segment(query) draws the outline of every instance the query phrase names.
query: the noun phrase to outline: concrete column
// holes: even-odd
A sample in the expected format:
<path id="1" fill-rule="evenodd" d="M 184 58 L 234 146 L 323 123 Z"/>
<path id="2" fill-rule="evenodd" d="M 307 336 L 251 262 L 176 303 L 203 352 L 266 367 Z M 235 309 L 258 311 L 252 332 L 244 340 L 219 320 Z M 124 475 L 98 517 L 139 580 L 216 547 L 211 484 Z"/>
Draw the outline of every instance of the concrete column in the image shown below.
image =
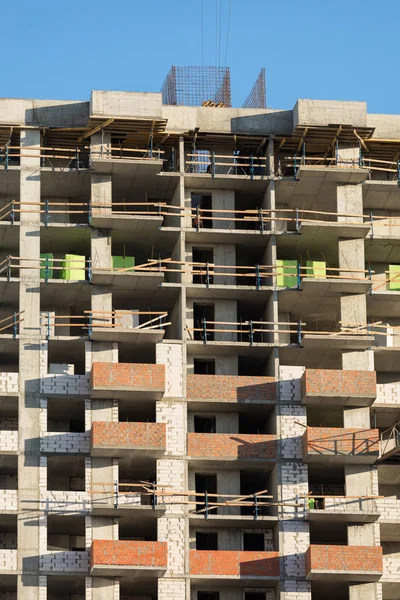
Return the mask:
<path id="1" fill-rule="evenodd" d="M 167 433 L 167 444 L 165 457 L 157 460 L 157 484 L 159 488 L 166 486 L 168 491 L 183 492 L 188 491 L 187 461 L 185 460 L 186 452 L 187 426 L 187 404 L 184 400 L 185 378 L 185 373 L 182 344 L 172 344 L 162 343 L 156 345 L 156 364 L 165 364 L 166 378 L 166 388 L 163 400 L 157 402 L 156 411 L 156 421 L 166 423 Z M 184 577 L 189 571 L 188 555 L 186 551 L 188 540 L 188 526 L 186 496 L 175 496 L 176 504 L 169 504 L 164 515 L 158 519 L 158 541 L 167 542 L 168 546 L 168 569 L 163 577 L 158 579 L 158 600 L 168 600 L 172 597 L 176 600 L 185 600 L 190 588 L 190 582 Z"/>
<path id="2" fill-rule="evenodd" d="M 40 596 L 39 578 L 40 530 L 39 498 L 40 436 L 40 285 L 39 274 L 40 244 L 40 214 L 32 212 L 23 213 L 24 209 L 32 210 L 32 206 L 25 205 L 25 203 L 40 202 L 41 197 L 40 176 L 40 130 L 21 130 L 21 151 L 34 157 L 21 157 L 20 176 L 21 219 L 20 228 L 20 257 L 32 259 L 32 263 L 22 263 L 33 267 L 20 270 L 19 310 L 24 312 L 24 320 L 19 341 L 19 379 L 20 391 L 18 404 L 19 424 L 18 487 L 18 510 L 25 517 L 18 520 L 18 598 L 22 600 L 39 600 Z"/>
<path id="3" fill-rule="evenodd" d="M 338 216 L 338 222 L 363 222 L 363 209 L 362 186 L 361 184 L 353 185 L 338 185 L 336 189 L 337 195 L 337 204 L 336 209 L 337 213 L 342 213 L 342 216 Z"/>
<path id="4" fill-rule="evenodd" d="M 235 192 L 232 190 L 214 190 L 212 193 L 212 208 L 214 212 L 212 213 L 213 221 L 213 229 L 235 229 L 235 221 L 233 221 L 235 206 Z M 220 212 L 225 211 L 227 212 Z"/>

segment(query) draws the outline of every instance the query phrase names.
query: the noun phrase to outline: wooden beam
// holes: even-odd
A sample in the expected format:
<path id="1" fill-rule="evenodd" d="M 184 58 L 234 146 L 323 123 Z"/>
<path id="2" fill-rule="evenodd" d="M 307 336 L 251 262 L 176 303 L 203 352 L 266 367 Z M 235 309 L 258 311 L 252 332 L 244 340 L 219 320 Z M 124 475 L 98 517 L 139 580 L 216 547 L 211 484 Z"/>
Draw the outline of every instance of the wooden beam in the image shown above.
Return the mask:
<path id="1" fill-rule="evenodd" d="M 301 138 L 297 148 L 296 153 L 297 154 L 301 148 L 305 138 L 308 132 L 308 128 L 306 127 L 303 132 L 303 134 Z"/>
<path id="2" fill-rule="evenodd" d="M 114 122 L 114 118 L 112 117 L 88 131 L 82 135 L 78 138 L 77 143 L 80 143 L 85 139 L 93 135 L 107 126 L 113 123 Z"/>
<path id="3" fill-rule="evenodd" d="M 356 137 L 359 141 L 364 149 L 368 152 L 368 149 L 363 139 L 359 135 L 356 130 L 357 129 L 354 129 L 354 133 Z"/>

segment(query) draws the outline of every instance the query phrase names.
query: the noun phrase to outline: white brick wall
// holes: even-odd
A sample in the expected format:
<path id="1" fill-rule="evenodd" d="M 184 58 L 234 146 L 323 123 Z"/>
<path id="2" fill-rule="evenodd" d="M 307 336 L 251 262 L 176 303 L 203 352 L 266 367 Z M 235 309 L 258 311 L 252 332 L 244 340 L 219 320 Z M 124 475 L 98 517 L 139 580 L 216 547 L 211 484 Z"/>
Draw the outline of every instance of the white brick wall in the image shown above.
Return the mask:
<path id="1" fill-rule="evenodd" d="M 0 430 L 0 452 L 18 452 L 18 431 L 6 430 Z"/>
<path id="2" fill-rule="evenodd" d="M 7 510 L 17 510 L 18 494 L 17 490 L 13 490 L 1 489 L 0 492 L 0 511 Z"/>
<path id="3" fill-rule="evenodd" d="M 11 372 L 9 373 L 0 373 L 0 395 L 18 394 L 19 390 L 19 374 Z"/>
<path id="4" fill-rule="evenodd" d="M 384 521 L 395 522 L 400 522 L 400 500 L 398 500 L 394 497 L 388 497 L 386 498 L 381 498 L 376 500 L 377 510 L 381 513 L 379 519 L 380 522 Z"/>
<path id="5" fill-rule="evenodd" d="M 309 526 L 307 522 L 291 520 L 293 521 L 282 521 L 282 531 L 284 535 L 284 548 L 283 561 L 286 578 L 290 578 L 305 577 L 305 553 L 309 545 Z"/>
<path id="6" fill-rule="evenodd" d="M 175 578 L 158 578 L 158 600 L 186 600 L 186 584 L 185 579 Z"/>
<path id="7" fill-rule="evenodd" d="M 383 560 L 383 575 L 381 581 L 383 582 L 387 581 L 396 582 L 400 584 L 400 557 L 396 558 L 389 556 L 385 557 L 384 555 Z"/>
<path id="8" fill-rule="evenodd" d="M 63 453 L 78 454 L 82 453 L 89 454 L 90 450 L 90 433 L 88 432 L 81 433 L 71 432 L 60 433 L 56 432 L 46 432 L 41 434 L 40 445 L 40 451 L 43 453 Z"/>
<path id="9" fill-rule="evenodd" d="M 311 584 L 310 582 L 291 580 L 286 580 L 283 582 L 284 600 L 311 600 Z"/>
<path id="10" fill-rule="evenodd" d="M 187 429 L 186 424 L 187 420 L 186 415 L 186 403 L 180 402 L 164 402 L 159 401 L 156 406 L 156 421 L 162 423 L 166 423 L 166 455 L 184 456 L 186 453 L 186 449 Z"/>
<path id="11" fill-rule="evenodd" d="M 47 373 L 41 376 L 40 391 L 42 395 L 89 395 L 90 391 L 90 381 L 88 375 L 65 375 L 61 374 L 52 375 Z"/>
<path id="12" fill-rule="evenodd" d="M 17 571 L 17 550 L 6 549 L 8 550 L 0 550 L 0 571 Z"/>
<path id="13" fill-rule="evenodd" d="M 306 429 L 307 419 L 305 407 L 298 405 L 281 405 L 279 408 L 278 422 L 280 431 L 281 445 L 281 455 L 283 459 L 295 459 L 302 460 L 303 446 L 302 437 Z"/>
<path id="14" fill-rule="evenodd" d="M 49 551 L 41 554 L 39 558 L 39 570 L 42 572 L 75 572 L 84 573 L 89 571 L 89 552 L 85 551 L 66 551 L 56 552 Z"/>
<path id="15" fill-rule="evenodd" d="M 183 355 L 182 344 L 162 343 L 158 343 L 156 346 L 156 364 L 163 364 L 166 366 L 165 373 L 166 378 L 165 385 L 165 393 L 164 397 L 169 397 L 178 398 L 183 397 Z"/>
<path id="16" fill-rule="evenodd" d="M 159 489 L 165 486 L 166 491 L 183 491 L 186 489 L 185 484 L 186 476 L 185 460 L 169 459 L 157 459 L 157 484 Z M 186 497 L 174 496 L 174 502 L 177 503 L 166 507 L 166 513 L 178 515 L 184 514 L 185 510 L 185 505 L 180 503 L 186 501 Z M 162 498 L 159 498 L 159 503 L 162 504 Z"/>
<path id="17" fill-rule="evenodd" d="M 172 576 L 185 575 L 185 546 L 186 534 L 185 519 L 182 518 L 160 517 L 157 523 L 158 537 L 158 541 L 164 542 L 168 542 L 168 569 L 166 575 Z"/>
<path id="18" fill-rule="evenodd" d="M 377 383 L 377 396 L 375 401 L 373 405 L 378 405 L 400 406 L 400 383 Z"/>
<path id="19" fill-rule="evenodd" d="M 300 381 L 305 369 L 304 367 L 288 366 L 279 366 L 279 377 L 280 403 L 301 403 L 301 388 Z"/>

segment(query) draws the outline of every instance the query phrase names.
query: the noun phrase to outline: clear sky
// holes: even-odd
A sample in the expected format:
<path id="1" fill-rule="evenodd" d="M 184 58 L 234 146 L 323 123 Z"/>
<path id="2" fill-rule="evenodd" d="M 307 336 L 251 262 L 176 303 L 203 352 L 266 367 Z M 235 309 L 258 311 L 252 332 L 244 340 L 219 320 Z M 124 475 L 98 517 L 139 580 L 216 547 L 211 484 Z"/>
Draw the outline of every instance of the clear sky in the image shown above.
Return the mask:
<path id="1" fill-rule="evenodd" d="M 221 65 L 225 64 L 230 3 L 231 9 L 227 58 L 227 65 L 231 67 L 233 106 L 241 106 L 252 86 L 261 67 L 265 66 L 267 74 L 267 107 L 291 109 L 297 98 L 352 100 L 367 100 L 369 112 L 400 113 L 399 37 L 400 33 L 400 0 L 228 0 L 12 0 L 1 2 L 2 48 L 0 97 L 87 100 L 92 89 L 135 91 L 159 91 L 171 64 L 188 65 L 215 64 L 218 44 Z M 215 25 L 221 13 L 221 27 Z M 203 4 L 203 29 L 201 14 Z"/>

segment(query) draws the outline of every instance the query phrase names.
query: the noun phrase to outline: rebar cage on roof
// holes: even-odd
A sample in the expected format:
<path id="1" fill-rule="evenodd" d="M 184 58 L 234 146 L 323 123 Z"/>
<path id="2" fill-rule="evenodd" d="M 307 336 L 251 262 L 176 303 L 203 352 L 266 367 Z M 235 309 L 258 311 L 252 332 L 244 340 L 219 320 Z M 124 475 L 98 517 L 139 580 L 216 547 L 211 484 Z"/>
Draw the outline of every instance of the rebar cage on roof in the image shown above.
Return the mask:
<path id="1" fill-rule="evenodd" d="M 266 89 L 265 68 L 262 68 L 252 89 L 245 101 L 242 108 L 249 108 L 266 109 Z"/>
<path id="2" fill-rule="evenodd" d="M 231 98 L 230 69 L 227 67 L 207 66 L 203 67 L 190 66 L 182 67 L 172 66 L 164 82 L 161 90 L 163 104 L 181 106 L 216 106 L 231 107 Z"/>

